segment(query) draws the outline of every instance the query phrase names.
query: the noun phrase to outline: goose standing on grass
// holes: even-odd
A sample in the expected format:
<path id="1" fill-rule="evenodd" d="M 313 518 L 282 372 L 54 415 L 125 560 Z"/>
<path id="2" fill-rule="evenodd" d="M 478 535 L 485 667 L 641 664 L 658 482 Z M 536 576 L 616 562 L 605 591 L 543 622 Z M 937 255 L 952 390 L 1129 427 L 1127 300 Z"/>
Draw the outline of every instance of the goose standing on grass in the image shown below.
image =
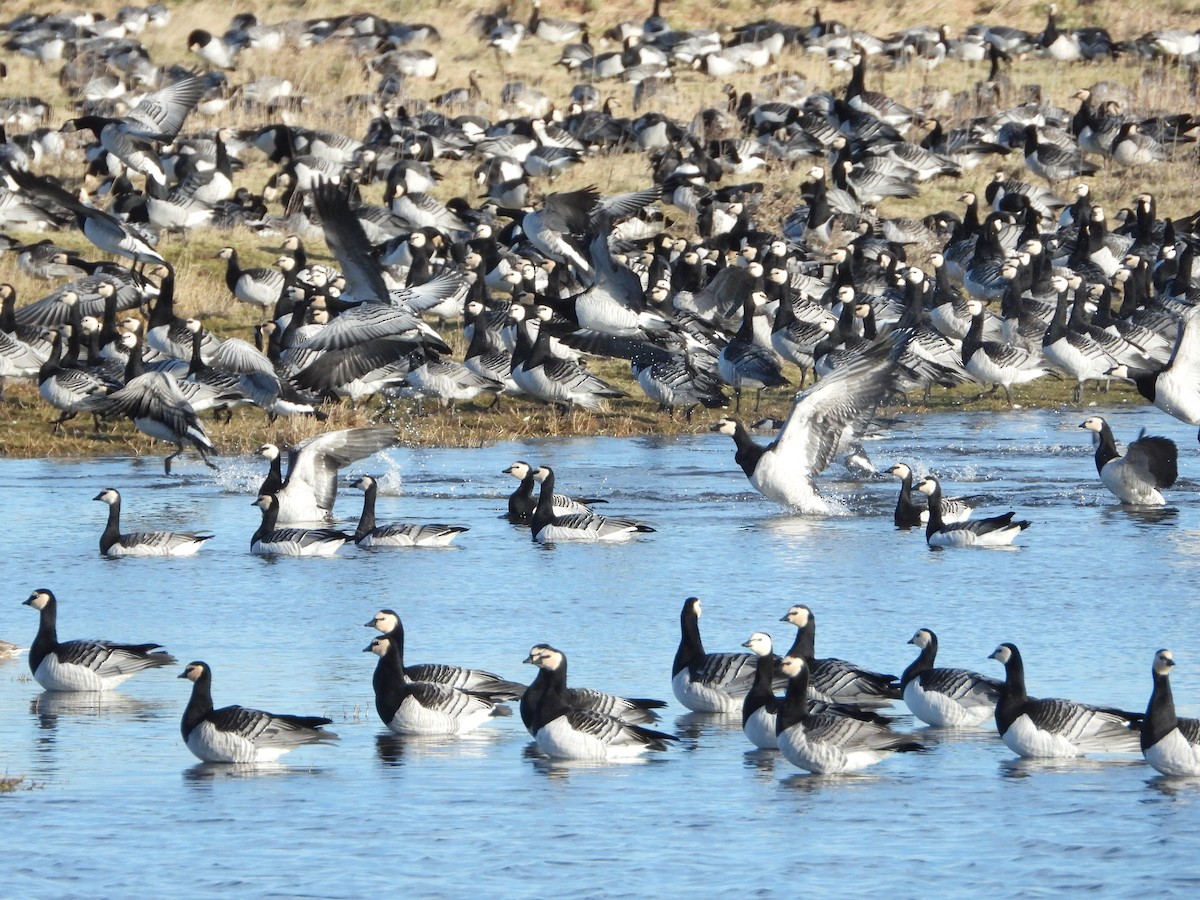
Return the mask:
<path id="1" fill-rule="evenodd" d="M 334 431 L 310 438 L 289 449 L 287 478 L 282 477 L 280 448 L 273 444 L 264 444 L 258 453 L 271 462 L 268 474 L 259 488 L 259 494 L 277 494 L 279 503 L 278 524 L 283 527 L 304 523 L 331 522 L 339 469 L 398 443 L 396 430 L 388 425 Z"/>
<path id="2" fill-rule="evenodd" d="M 153 557 L 172 556 L 181 557 L 194 555 L 206 541 L 212 538 L 212 534 L 197 532 L 142 532 L 120 533 L 121 495 L 116 489 L 106 488 L 92 499 L 108 505 L 109 509 L 106 526 L 100 537 L 99 548 L 102 555 L 110 557 Z"/>
<path id="3" fill-rule="evenodd" d="M 787 655 L 804 659 L 808 667 L 808 678 L 813 698 L 830 703 L 848 704 L 864 707 L 888 706 L 901 696 L 896 676 L 868 670 L 839 658 L 815 658 L 815 617 L 810 608 L 802 604 L 794 604 L 780 620 L 795 625 L 797 634 Z"/>
<path id="4" fill-rule="evenodd" d="M 517 461 L 501 473 L 511 475 L 520 481 L 518 488 L 509 496 L 507 517 L 510 524 L 529 525 L 538 502 L 532 491 L 536 482 L 535 470 L 528 462 Z M 551 497 L 554 511 L 557 515 L 593 514 L 590 505 L 607 503 L 605 499 L 593 498 L 576 500 L 562 494 L 555 493 Z"/>
<path id="5" fill-rule="evenodd" d="M 776 730 L 776 716 L 780 700 L 774 694 L 775 668 L 775 659 L 770 635 L 762 632 L 754 632 L 742 646 L 747 647 L 756 658 L 754 678 L 750 689 L 743 699 L 742 711 L 742 724 L 744 735 L 759 749 L 778 749 Z"/>
<path id="6" fill-rule="evenodd" d="M 650 750 L 665 751 L 670 743 L 678 740 L 675 736 L 648 728 L 586 706 L 575 705 L 567 685 L 567 660 L 564 653 L 546 645 L 538 645 L 538 652 L 530 654 L 523 662 L 538 666 L 540 687 L 528 704 L 522 702 L 522 715 L 530 714 L 526 725 L 534 736 L 539 750 L 550 758 L 601 761 L 632 758 Z"/>
<path id="7" fill-rule="evenodd" d="M 1146 506 L 1163 506 L 1166 502 L 1159 489 L 1173 486 L 1177 478 L 1177 447 L 1171 439 L 1159 436 L 1145 436 L 1144 432 L 1127 446 L 1124 456 L 1119 453 L 1111 428 L 1103 417 L 1091 416 L 1078 426 L 1092 432 L 1097 436 L 1095 464 L 1102 483 L 1124 504 Z"/>
<path id="8" fill-rule="evenodd" d="M 777 742 L 782 755 L 795 766 L 817 774 L 833 774 L 857 771 L 879 762 L 894 752 L 920 751 L 925 747 L 909 735 L 891 731 L 887 724 L 827 713 L 813 714 L 809 712 L 809 667 L 801 657 L 786 656 L 779 668 L 788 679 L 787 689 L 776 716 Z"/>
<path id="9" fill-rule="evenodd" d="M 496 711 L 496 701 L 483 694 L 438 683 L 414 681 L 405 675 L 402 644 L 389 636 L 379 636 L 363 651 L 376 654 L 379 658 L 373 677 L 376 710 L 387 728 L 396 734 L 422 736 L 445 736 L 466 734 L 486 722 Z"/>
<path id="10" fill-rule="evenodd" d="M 378 489 L 378 480 L 371 476 L 361 476 L 350 485 L 365 492 L 363 508 L 354 537 L 355 544 L 365 549 L 387 547 L 446 547 L 460 534 L 469 530 L 468 526 L 437 524 L 394 523 L 376 526 L 375 507 Z"/>
<path id="11" fill-rule="evenodd" d="M 921 649 L 919 655 L 904 671 L 900 679 L 903 700 L 916 718 L 932 726 L 945 727 L 978 726 L 993 716 L 1003 688 L 1002 682 L 967 669 L 935 667 L 938 645 L 937 635 L 929 629 L 923 628 L 917 631 L 909 642 Z"/>
<path id="12" fill-rule="evenodd" d="M 995 711 L 995 722 L 1003 742 L 1019 756 L 1039 758 L 1071 758 L 1093 753 L 1137 752 L 1139 748 L 1139 728 L 1143 715 L 1112 708 L 1100 707 L 1059 699 L 1034 699 L 1027 696 L 1022 656 L 1014 644 L 1004 642 L 989 656 L 1005 665 L 1006 677 Z"/>
<path id="13" fill-rule="evenodd" d="M 861 432 L 891 388 L 895 366 L 893 347 L 884 341 L 796 396 L 792 409 L 774 441 L 767 446 L 757 445 L 741 423 L 725 417 L 713 425 L 711 430 L 733 437 L 736 447 L 735 460 L 755 488 L 770 500 L 809 514 L 829 513 L 830 505 L 817 491 L 814 479 L 832 461 L 844 439 Z"/>
<path id="14" fill-rule="evenodd" d="M 276 495 L 261 495 L 251 504 L 263 511 L 260 526 L 251 537 L 251 552 L 257 555 L 269 555 L 299 557 L 329 557 L 334 555 L 342 545 L 355 537 L 345 532 L 330 528 L 307 529 L 294 527 L 282 528 L 277 527 L 279 504 Z"/>
<path id="15" fill-rule="evenodd" d="M 403 667 L 406 677 L 411 681 L 435 683 L 483 694 L 499 701 L 522 698 L 525 688 L 521 684 L 503 679 L 489 671 L 447 664 L 416 664 Z M 401 659 L 404 653 L 405 630 L 398 613 L 388 608 L 377 612 L 371 621 L 364 625 L 374 628 L 397 643 Z"/>
<path id="16" fill-rule="evenodd" d="M 944 520 L 941 514 L 941 487 L 937 479 L 928 475 L 918 486 L 918 490 L 928 496 L 929 517 L 926 527 L 927 544 L 932 547 L 1002 546 L 1010 545 L 1021 532 L 1033 523 L 1026 520 L 1013 521 L 1015 512 L 1010 512 L 994 517 L 951 523 Z"/>
<path id="17" fill-rule="evenodd" d="M 1169 678 L 1170 670 L 1175 664 L 1171 650 L 1161 649 L 1155 655 L 1153 663 L 1153 688 L 1141 732 L 1141 748 L 1146 761 L 1160 773 L 1170 776 L 1200 776 L 1200 719 L 1177 717 Z"/>
<path id="18" fill-rule="evenodd" d="M 589 688 L 566 687 L 567 704 L 571 707 L 600 713 L 636 725 L 651 724 L 659 720 L 659 715 L 653 710 L 665 708 L 667 704 L 660 700 L 641 698 L 628 698 Z M 549 686 L 550 676 L 546 674 L 544 669 L 539 669 L 539 673 L 521 695 L 520 704 L 520 715 L 527 730 L 536 737 L 534 725 L 536 719 L 535 710 Z M 535 644 L 530 651 L 525 663 L 537 664 L 540 657 L 559 652 L 547 644 Z M 562 665 L 565 679 L 565 656 Z"/>
<path id="19" fill-rule="evenodd" d="M 554 473 L 550 467 L 542 466 L 535 471 L 535 478 L 541 482 L 537 503 L 531 518 L 531 532 L 533 540 L 540 543 L 572 542 L 611 543 L 628 541 L 635 534 L 656 532 L 654 528 L 632 519 L 596 515 L 592 513 L 558 513 L 554 504 Z"/>
<path id="20" fill-rule="evenodd" d="M 331 743 L 339 739 L 337 734 L 322 729 L 333 722 L 329 718 L 275 714 L 234 705 L 214 710 L 211 689 L 212 669 L 203 661 L 190 662 L 178 677 L 190 680 L 193 684 L 191 695 L 181 721 L 181 732 L 188 749 L 204 763 L 252 763 L 273 762 L 283 755 L 304 745 Z"/>
<path id="21" fill-rule="evenodd" d="M 741 712 L 744 698 L 752 687 L 756 666 L 756 657 L 749 653 L 706 653 L 700 635 L 698 622 L 701 612 L 701 603 L 698 597 L 690 597 L 685 601 L 681 613 L 681 639 L 672 667 L 672 685 L 674 694 L 681 704 L 694 712 L 731 714 Z"/>
<path id="22" fill-rule="evenodd" d="M 138 644 L 123 644 L 99 640 L 78 640 L 58 642 L 56 629 L 57 603 L 55 596 L 49 589 L 36 589 L 23 603 L 39 611 L 40 617 L 39 629 L 29 652 L 29 666 L 34 678 L 46 691 L 97 692 L 111 690 L 143 670 L 173 664 L 177 661 L 156 643 Z"/>

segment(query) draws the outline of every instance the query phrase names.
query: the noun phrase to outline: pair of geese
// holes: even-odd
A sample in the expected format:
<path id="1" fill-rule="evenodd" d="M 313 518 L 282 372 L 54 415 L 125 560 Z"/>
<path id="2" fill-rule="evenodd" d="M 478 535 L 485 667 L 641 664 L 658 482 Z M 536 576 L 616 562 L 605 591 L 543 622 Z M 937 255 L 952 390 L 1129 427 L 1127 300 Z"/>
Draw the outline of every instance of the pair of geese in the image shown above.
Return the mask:
<path id="1" fill-rule="evenodd" d="M 760 749 L 777 749 L 791 763 L 816 774 L 851 772 L 871 766 L 894 753 L 924 749 L 911 735 L 895 732 L 876 710 L 901 696 L 917 719 L 936 727 L 977 726 L 993 716 L 1003 743 L 1023 758 L 1074 758 L 1090 753 L 1142 752 L 1152 767 L 1166 775 L 1200 775 L 1200 720 L 1177 717 L 1169 680 L 1173 659 L 1170 650 L 1158 650 L 1153 661 L 1153 691 L 1145 714 L 1057 699 L 1034 699 L 1027 695 L 1022 657 L 1014 643 L 1003 643 L 989 656 L 1006 666 L 1004 682 L 964 669 L 935 666 L 938 644 L 935 632 L 922 627 L 909 642 L 921 650 L 899 679 L 860 668 L 843 660 L 815 658 L 815 619 L 807 606 L 794 605 L 782 619 L 799 627 L 797 639 L 784 659 L 777 663 L 769 636 L 757 631 L 743 644 L 751 653 L 705 653 L 699 632 L 700 600 L 689 597 L 681 613 L 681 638 L 672 673 L 675 697 L 692 711 L 741 715 L 746 737 Z M 783 698 L 776 697 L 776 665 L 787 686 Z"/>

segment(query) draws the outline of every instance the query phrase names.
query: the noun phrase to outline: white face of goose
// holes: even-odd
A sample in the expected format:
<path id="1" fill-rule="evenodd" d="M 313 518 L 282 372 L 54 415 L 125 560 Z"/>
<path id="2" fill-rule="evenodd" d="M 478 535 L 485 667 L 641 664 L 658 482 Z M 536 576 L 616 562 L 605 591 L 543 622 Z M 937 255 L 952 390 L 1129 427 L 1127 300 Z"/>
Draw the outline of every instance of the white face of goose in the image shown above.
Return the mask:
<path id="1" fill-rule="evenodd" d="M 399 617 L 394 613 L 387 610 L 379 610 L 370 622 L 366 623 L 366 627 L 373 627 L 377 630 L 385 634 L 389 633 L 394 630 L 399 624 Z"/>
<path id="2" fill-rule="evenodd" d="M 194 662 L 187 665 L 179 677 L 194 682 L 198 680 L 203 674 L 207 667 L 202 663 Z"/>
<path id="3" fill-rule="evenodd" d="M 96 333 L 100 330 L 100 322 L 95 316 L 83 316 L 80 322 L 81 329 L 84 334 L 89 335 Z"/>
<path id="4" fill-rule="evenodd" d="M 540 304 L 535 307 L 535 315 L 538 320 L 542 322 L 549 322 L 552 318 L 554 314 L 552 308 Z"/>
<path id="5" fill-rule="evenodd" d="M 539 482 L 543 482 L 550 476 L 550 470 L 546 467 L 538 467 L 534 472 L 535 479 Z"/>
<path id="6" fill-rule="evenodd" d="M 185 326 L 188 331 L 193 334 L 199 332 L 202 326 L 199 320 L 192 318 L 185 319 Z"/>
<path id="7" fill-rule="evenodd" d="M 1175 664 L 1172 652 L 1167 649 L 1161 649 L 1155 654 L 1153 666 L 1153 671 L 1159 675 L 1167 675 Z"/>
<path id="8" fill-rule="evenodd" d="M 996 660 L 1005 665 L 1010 660 L 1012 655 L 1010 650 L 1008 647 L 1001 645 L 996 648 L 990 656 L 989 658 Z"/>
<path id="9" fill-rule="evenodd" d="M 215 256 L 221 259 L 226 260 L 230 259 L 234 252 L 234 249 L 230 247 L 222 247 Z"/>
<path id="10" fill-rule="evenodd" d="M 267 495 L 259 495 L 251 505 L 260 509 L 265 510 L 269 508 L 271 504 L 272 498 Z"/>
<path id="11" fill-rule="evenodd" d="M 279 448 L 275 445 L 270 443 L 266 443 L 259 448 L 258 453 L 261 456 L 269 460 L 273 460 L 278 458 L 280 454 Z"/>
<path id="12" fill-rule="evenodd" d="M 507 469 L 501 474 L 509 474 L 518 479 L 524 479 L 530 472 L 531 468 L 529 464 L 523 461 L 516 461 Z"/>
<path id="13" fill-rule="evenodd" d="M 855 293 L 853 288 L 849 286 L 842 286 L 837 290 L 836 295 L 838 301 L 844 305 L 853 301 L 855 296 Z"/>
<path id="14" fill-rule="evenodd" d="M 48 591 L 42 590 L 35 590 L 24 603 L 39 611 L 45 608 L 51 601 L 51 595 Z"/>
<path id="15" fill-rule="evenodd" d="M 748 648 L 756 655 L 761 657 L 768 655 L 772 652 L 772 641 L 769 635 L 761 632 L 754 632 L 741 646 Z"/>
<path id="16" fill-rule="evenodd" d="M 515 303 L 510 306 L 508 313 L 508 318 L 510 322 L 519 323 L 524 321 L 526 315 L 524 306 L 519 303 Z"/>
<path id="17" fill-rule="evenodd" d="M 732 436 L 736 434 L 737 423 L 732 419 L 726 418 L 722 418 L 711 426 L 711 430 L 728 436 Z"/>
<path id="18" fill-rule="evenodd" d="M 541 646 L 535 659 L 535 664 L 540 668 L 553 671 L 558 670 L 563 664 L 565 658 L 563 653 L 551 647 L 545 646 Z"/>
<path id="19" fill-rule="evenodd" d="M 932 637 L 931 633 L 925 629 L 919 629 L 908 643 L 915 645 L 923 649 L 930 644 Z"/>
<path id="20" fill-rule="evenodd" d="M 969 315 L 973 316 L 978 315 L 983 311 L 983 306 L 981 302 L 972 298 L 967 304 L 967 308 Z"/>
<path id="21" fill-rule="evenodd" d="M 897 463 L 891 467 L 888 471 L 896 477 L 902 479 L 911 476 L 912 472 L 910 467 L 904 463 Z"/>
<path id="22" fill-rule="evenodd" d="M 871 313 L 871 308 L 869 304 L 863 303 L 855 304 L 854 311 L 854 316 L 857 318 L 865 318 Z"/>
<path id="23" fill-rule="evenodd" d="M 368 647 L 364 648 L 364 652 L 371 652 L 381 657 L 387 654 L 390 648 L 390 640 L 385 637 L 379 637 L 372 640 Z"/>
<path id="24" fill-rule="evenodd" d="M 1091 416 L 1078 426 L 1080 428 L 1095 432 L 1099 432 L 1103 429 L 1104 421 L 1101 417 Z"/>
<path id="25" fill-rule="evenodd" d="M 103 490 L 93 499 L 104 503 L 110 506 L 120 501 L 120 495 L 115 489 L 109 488 Z"/>
<path id="26" fill-rule="evenodd" d="M 944 256 L 939 253 L 930 254 L 929 261 L 934 268 L 939 268 L 944 265 Z"/>
<path id="27" fill-rule="evenodd" d="M 374 478 L 364 474 L 352 482 L 351 486 L 358 489 L 365 491 L 367 490 L 376 483 Z"/>
<path id="28" fill-rule="evenodd" d="M 119 339 L 120 344 L 128 350 L 132 350 L 137 344 L 137 335 L 127 331 L 122 333 Z"/>
<path id="29" fill-rule="evenodd" d="M 788 272 L 784 269 L 778 268 L 774 268 L 769 272 L 769 277 L 772 282 L 776 284 L 784 284 L 788 282 L 789 278 Z"/>
<path id="30" fill-rule="evenodd" d="M 805 663 L 803 659 L 799 657 L 787 656 L 783 658 L 780 666 L 780 670 L 782 674 L 789 678 L 797 676 L 805 668 Z"/>
<path id="31" fill-rule="evenodd" d="M 937 481 L 931 477 L 927 477 L 918 484 L 917 489 L 922 493 L 929 495 L 933 493 L 937 486 Z"/>
<path id="32" fill-rule="evenodd" d="M 906 277 L 909 282 L 913 284 L 922 284 L 925 278 L 925 274 L 923 270 L 915 266 L 907 268 Z"/>
<path id="33" fill-rule="evenodd" d="M 769 300 L 765 292 L 761 291 L 754 291 L 751 295 L 751 299 L 754 307 L 757 308 L 761 307 L 770 301 Z"/>
<path id="34" fill-rule="evenodd" d="M 809 623 L 811 616 L 810 610 L 805 605 L 793 605 L 782 619 L 794 625 L 798 628 L 803 628 Z"/>

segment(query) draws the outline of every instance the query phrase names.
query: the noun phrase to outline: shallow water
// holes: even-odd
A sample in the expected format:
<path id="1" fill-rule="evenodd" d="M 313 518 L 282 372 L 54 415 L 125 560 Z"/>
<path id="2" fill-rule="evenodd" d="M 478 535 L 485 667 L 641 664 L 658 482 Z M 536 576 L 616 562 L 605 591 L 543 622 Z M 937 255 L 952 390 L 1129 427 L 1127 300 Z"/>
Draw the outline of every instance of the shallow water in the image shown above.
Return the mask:
<path id="1" fill-rule="evenodd" d="M 690 715 L 671 697 L 670 670 L 683 598 L 705 598 L 701 628 L 708 650 L 734 650 L 753 630 L 768 630 L 785 649 L 794 631 L 778 619 L 794 601 L 810 604 L 818 621 L 817 652 L 898 673 L 915 655 L 905 641 L 922 625 L 938 631 L 942 662 L 1002 675 L 988 654 L 1004 639 L 1022 647 L 1031 693 L 1143 709 L 1154 650 L 1170 646 L 1179 664 L 1172 679 L 1181 715 L 1200 713 L 1200 636 L 1195 627 L 1200 465 L 1194 431 L 1150 408 L 1098 410 L 1126 440 L 1144 426 L 1179 442 L 1181 479 L 1164 511 L 1122 510 L 1098 482 L 1080 410 L 946 415 L 898 421 L 867 447 L 880 469 L 899 459 L 938 473 L 949 493 L 984 494 L 986 511 L 1014 510 L 1035 523 L 1011 550 L 928 551 L 920 535 L 892 528 L 895 480 L 844 481 L 836 463 L 820 482 L 855 514 L 827 519 L 791 518 L 753 492 L 733 462 L 731 441 L 718 435 L 654 439 L 583 439 L 458 450 L 392 451 L 350 471 L 381 475 L 380 517 L 469 524 L 456 549 L 356 552 L 329 560 L 263 560 L 247 553 L 259 513 L 249 505 L 263 469 L 260 459 L 226 459 L 217 475 L 188 460 L 166 479 L 159 460 L 0 461 L 6 523 L 0 637 L 29 644 L 37 616 L 19 603 L 39 586 L 60 597 L 60 636 L 163 642 L 181 664 L 141 675 L 104 698 L 41 694 L 23 660 L 0 662 L 0 769 L 36 787 L 0 796 L 0 838 L 9 852 L 5 896 L 69 896 L 115 892 L 351 897 L 379 891 L 424 896 L 664 895 L 817 891 L 857 895 L 1038 894 L 1090 888 L 1112 896 L 1197 890 L 1200 783 L 1160 778 L 1138 758 L 1034 765 L 1017 761 L 990 728 L 949 733 L 917 728 L 929 752 L 896 756 L 858 776 L 816 778 L 748 745 L 736 720 Z M 460 740 L 418 741 L 390 737 L 374 714 L 366 622 L 380 606 L 397 608 L 407 625 L 407 660 L 471 663 L 526 682 L 533 670 L 520 664 L 532 643 L 546 640 L 569 654 L 573 683 L 671 701 L 662 725 L 683 737 L 681 747 L 644 762 L 595 766 L 539 760 L 516 715 Z M 213 665 L 215 702 L 332 717 L 341 744 L 296 751 L 279 767 L 253 769 L 196 765 L 177 730 L 190 685 L 173 678 L 191 658 Z M 498 517 L 515 482 L 499 473 L 517 458 L 554 465 L 562 492 L 610 498 L 606 511 L 642 517 L 660 530 L 626 546 L 538 546 Z M 125 530 L 183 527 L 217 532 L 194 560 L 101 560 L 96 547 L 106 508 L 89 500 L 106 485 L 123 491 Z M 358 514 L 359 493 L 344 487 L 336 510 L 349 520 Z"/>

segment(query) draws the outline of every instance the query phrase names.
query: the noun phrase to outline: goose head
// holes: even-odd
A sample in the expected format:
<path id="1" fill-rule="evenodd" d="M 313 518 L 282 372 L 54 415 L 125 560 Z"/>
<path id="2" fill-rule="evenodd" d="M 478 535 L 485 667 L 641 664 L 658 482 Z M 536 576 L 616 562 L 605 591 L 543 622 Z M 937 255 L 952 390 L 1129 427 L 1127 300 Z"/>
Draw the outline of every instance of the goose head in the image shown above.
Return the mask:
<path id="1" fill-rule="evenodd" d="M 772 653 L 772 639 L 768 634 L 761 632 L 755 632 L 741 645 L 751 650 L 756 656 L 763 657 Z"/>
<path id="2" fill-rule="evenodd" d="M 939 486 L 937 479 L 932 476 L 926 476 L 917 486 L 917 490 L 924 494 L 931 495 Z"/>
<path id="3" fill-rule="evenodd" d="M 529 463 L 522 461 L 516 461 L 507 469 L 500 474 L 509 474 L 518 479 L 522 480 L 529 475 L 532 470 Z"/>
<path id="4" fill-rule="evenodd" d="M 401 621 L 397 613 L 389 609 L 383 609 L 378 611 L 370 621 L 366 623 L 364 627 L 372 627 L 385 634 L 389 634 L 399 626 Z"/>
<path id="5" fill-rule="evenodd" d="M 106 488 L 96 495 L 92 500 L 102 502 L 110 506 L 120 502 L 120 494 L 116 489 Z"/>
<path id="6" fill-rule="evenodd" d="M 1167 675 L 1175 664 L 1172 652 L 1168 649 L 1160 649 L 1155 655 L 1153 665 L 1153 670 L 1156 675 Z"/>
<path id="7" fill-rule="evenodd" d="M 888 469 L 888 472 L 898 478 L 903 479 L 912 476 L 912 471 L 910 466 L 904 463 L 896 463 Z"/>
<path id="8" fill-rule="evenodd" d="M 1010 643 L 1003 643 L 997 647 L 989 657 L 998 661 L 1003 664 L 1007 664 L 1013 657 L 1016 653 L 1016 649 L 1014 645 Z"/>
<path id="9" fill-rule="evenodd" d="M 710 426 L 710 431 L 723 434 L 729 436 L 735 436 L 738 426 L 738 422 L 730 418 L 723 418 Z"/>
<path id="10" fill-rule="evenodd" d="M 927 629 L 923 628 L 918 630 L 908 642 L 923 649 L 930 645 L 934 638 L 933 633 Z"/>
<path id="11" fill-rule="evenodd" d="M 1098 416 L 1092 416 L 1087 419 L 1077 427 L 1097 433 L 1102 431 L 1105 424 L 1105 420 Z"/>
<path id="12" fill-rule="evenodd" d="M 391 642 L 389 638 L 385 637 L 377 637 L 370 642 L 370 644 L 362 651 L 374 653 L 378 656 L 383 657 L 391 650 Z"/>
<path id="13" fill-rule="evenodd" d="M 797 604 L 792 606 L 779 621 L 788 622 L 799 628 L 804 628 L 809 624 L 812 618 L 811 611 L 806 605 L 801 604 Z"/>
<path id="14" fill-rule="evenodd" d="M 51 591 L 47 589 L 37 589 L 22 603 L 40 611 L 55 602 L 55 597 Z"/>
<path id="15" fill-rule="evenodd" d="M 805 670 L 805 662 L 802 657 L 785 656 L 780 665 L 779 670 L 783 675 L 789 678 L 793 678 Z"/>
<path id="16" fill-rule="evenodd" d="M 211 670 L 206 663 L 199 661 L 193 661 L 187 665 L 182 673 L 176 677 L 194 682 L 197 681 Z"/>

